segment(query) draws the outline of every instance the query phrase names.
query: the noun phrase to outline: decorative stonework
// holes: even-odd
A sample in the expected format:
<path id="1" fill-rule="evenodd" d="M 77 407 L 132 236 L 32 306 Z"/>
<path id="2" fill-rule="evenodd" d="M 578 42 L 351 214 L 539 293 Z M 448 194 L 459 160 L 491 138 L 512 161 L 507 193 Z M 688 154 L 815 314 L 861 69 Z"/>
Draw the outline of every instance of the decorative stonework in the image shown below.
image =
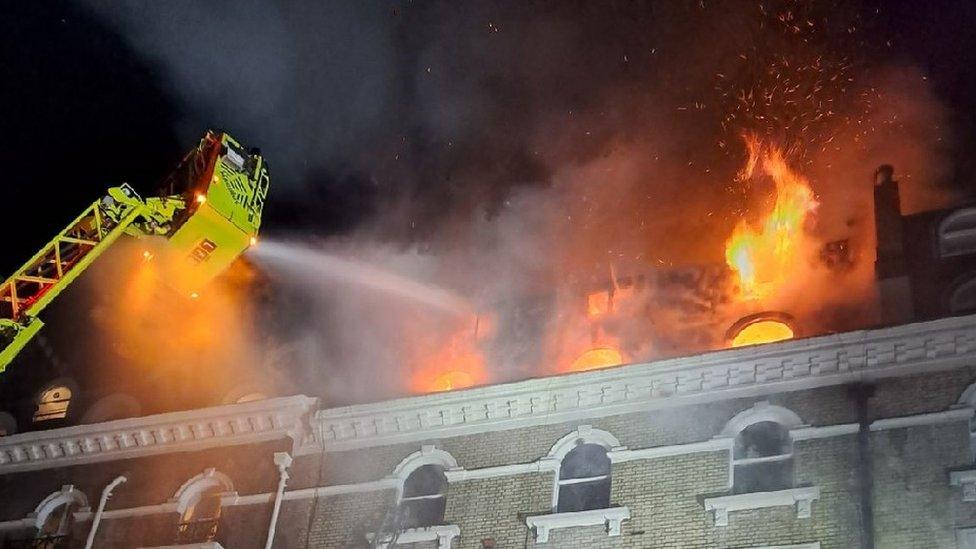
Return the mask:
<path id="1" fill-rule="evenodd" d="M 976 359 L 976 316 L 965 316 L 867 331 L 859 331 L 714 352 L 707 354 L 472 389 L 319 411 L 313 421 L 318 444 L 323 444 L 328 452 L 446 437 L 550 423 L 595 418 L 636 411 L 714 401 L 746 395 L 754 396 L 953 368 Z"/>
<path id="2" fill-rule="evenodd" d="M 210 541 L 203 543 L 192 543 L 188 545 L 166 545 L 158 547 L 141 547 L 138 549 L 224 549 L 224 546 L 214 541 Z"/>
<path id="3" fill-rule="evenodd" d="M 954 471 L 950 473 L 950 485 L 955 486 L 960 486 L 962 489 L 962 500 L 968 502 L 976 501 L 976 470 Z"/>
<path id="4" fill-rule="evenodd" d="M 308 437 L 307 418 L 316 408 L 317 400 L 303 395 L 137 418 L 133 418 L 90 425 L 83 425 L 47 431 L 31 432 L 0 438 L 0 474 L 83 463 L 250 443 L 290 437 L 299 445 Z"/>
<path id="5" fill-rule="evenodd" d="M 550 530 L 563 528 L 599 525 L 604 525 L 608 536 L 620 536 L 622 522 L 630 519 L 630 512 L 628 507 L 611 507 L 613 508 L 530 516 L 526 517 L 526 525 L 535 532 L 535 540 L 540 543 L 548 543 Z"/>
<path id="6" fill-rule="evenodd" d="M 433 526 L 407 529 L 399 534 L 396 541 L 396 546 L 429 541 L 436 541 L 438 544 L 438 549 L 451 549 L 453 539 L 460 535 L 460 527 L 456 525 L 437 525 Z M 383 549 L 388 549 L 388 544 L 382 542 L 377 545 Z"/>
<path id="7" fill-rule="evenodd" d="M 703 499 L 704 510 L 713 512 L 715 526 L 729 526 L 729 512 L 751 509 L 785 506 L 795 506 L 797 518 L 803 519 L 812 517 L 812 502 L 820 498 L 820 487 L 814 486 L 775 491 L 740 494 Z"/>

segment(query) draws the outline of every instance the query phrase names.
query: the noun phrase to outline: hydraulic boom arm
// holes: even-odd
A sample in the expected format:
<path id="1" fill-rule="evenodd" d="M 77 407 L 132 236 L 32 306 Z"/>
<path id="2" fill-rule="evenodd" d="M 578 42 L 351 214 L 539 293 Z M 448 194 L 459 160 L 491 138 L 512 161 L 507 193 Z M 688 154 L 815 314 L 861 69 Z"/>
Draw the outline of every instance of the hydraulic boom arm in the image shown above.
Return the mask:
<path id="1" fill-rule="evenodd" d="M 188 294 L 218 275 L 253 242 L 258 230 L 269 181 L 266 163 L 256 151 L 247 152 L 227 134 L 208 131 L 198 147 L 189 153 L 166 182 L 165 197 L 141 199 L 129 185 L 110 188 L 106 196 L 92 204 L 0 286 L 0 373 L 44 325 L 37 315 L 125 233 L 134 236 L 160 235 L 167 238 L 171 251 L 184 259 L 180 264 L 188 276 L 175 277 L 171 284 L 179 291 Z"/>

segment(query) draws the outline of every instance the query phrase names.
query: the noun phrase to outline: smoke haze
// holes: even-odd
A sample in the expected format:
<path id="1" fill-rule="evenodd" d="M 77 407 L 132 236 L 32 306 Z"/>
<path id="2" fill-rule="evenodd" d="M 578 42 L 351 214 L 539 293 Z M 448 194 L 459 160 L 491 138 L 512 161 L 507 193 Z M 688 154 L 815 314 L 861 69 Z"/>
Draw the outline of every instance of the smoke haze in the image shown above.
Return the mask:
<path id="1" fill-rule="evenodd" d="M 188 143 L 208 124 L 224 127 L 271 158 L 273 182 L 265 231 L 278 239 L 253 257 L 265 272 L 254 284 L 269 292 L 272 330 L 298 374 L 295 392 L 315 387 L 335 403 L 437 389 L 440 377 L 462 369 L 475 384 L 567 371 L 578 354 L 593 346 L 615 346 L 629 362 L 720 347 L 725 329 L 740 316 L 775 308 L 801 318 L 808 334 L 850 327 L 873 314 L 872 170 L 881 163 L 895 162 L 907 211 L 936 207 L 951 199 L 951 121 L 921 69 L 885 53 L 890 46 L 871 10 L 834 1 L 801 6 L 793 2 L 521 3 L 268 4 L 229 2 L 163 4 L 86 2 L 166 72 L 183 107 L 180 128 Z M 790 165 L 809 179 L 820 203 L 802 253 L 803 273 L 763 304 L 736 305 L 724 263 L 724 242 L 739 219 L 757 220 L 769 208 L 770 182 L 736 183 L 735 174 L 747 157 L 740 135 L 749 130 L 785 148 Z M 839 275 L 817 262 L 822 244 L 848 238 L 854 265 Z M 616 307 L 596 322 L 587 316 L 587 296 L 630 276 L 633 289 L 615 288 Z M 353 287 L 335 278 L 363 281 Z"/>

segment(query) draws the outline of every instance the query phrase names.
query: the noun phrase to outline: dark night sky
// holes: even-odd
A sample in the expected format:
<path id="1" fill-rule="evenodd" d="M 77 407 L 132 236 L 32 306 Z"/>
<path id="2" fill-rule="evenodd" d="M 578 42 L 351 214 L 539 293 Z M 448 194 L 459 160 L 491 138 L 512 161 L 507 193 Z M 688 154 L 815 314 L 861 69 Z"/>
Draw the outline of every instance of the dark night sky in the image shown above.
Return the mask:
<path id="1" fill-rule="evenodd" d="M 4 169 L 0 200 L 5 206 L 0 226 L 6 236 L 2 264 L 9 271 L 106 186 L 129 180 L 146 192 L 205 128 L 215 124 L 238 132 L 243 140 L 265 149 L 275 171 L 267 230 L 279 231 L 296 226 L 323 234 L 346 230 L 377 214 L 387 195 L 403 193 L 437 209 L 499 202 L 513 185 L 544 184 L 548 174 L 527 152 L 519 131 L 498 121 L 516 110 L 519 123 L 531 123 L 533 106 L 550 100 L 565 109 L 585 109 L 594 85 L 570 91 L 555 90 L 561 77 L 596 78 L 615 84 L 655 78 L 654 67 L 638 53 L 654 43 L 641 16 L 658 17 L 658 4 L 542 2 L 520 7 L 480 4 L 463 12 L 442 3 L 392 2 L 364 8 L 357 3 L 279 13 L 265 4 L 239 3 L 199 5 L 98 2 L 5 2 L 0 15 L 0 101 L 5 106 L 0 146 Z M 931 77 L 935 91 L 951 111 L 957 145 L 954 158 L 959 179 L 972 177 L 971 147 L 976 143 L 976 74 L 971 70 L 976 56 L 976 8 L 968 1 L 898 2 L 835 3 L 855 7 L 879 57 L 916 65 Z M 577 48 L 558 61 L 562 68 L 521 67 L 511 48 L 546 48 L 530 39 L 533 31 L 572 32 Z M 428 82 L 423 79 L 433 49 L 441 72 L 454 60 L 453 75 Z M 441 102 L 462 98 L 472 104 L 447 105 L 425 120 L 416 113 L 429 109 L 430 95 Z M 460 186 L 455 181 L 472 171 L 495 174 L 476 185 Z M 486 127 L 475 133 L 439 119 L 451 115 Z M 401 167 L 389 168 L 393 156 L 407 159 Z M 444 36 L 443 27 L 457 27 L 457 35 Z M 628 63 L 618 63 L 618 54 L 630 51 Z"/>

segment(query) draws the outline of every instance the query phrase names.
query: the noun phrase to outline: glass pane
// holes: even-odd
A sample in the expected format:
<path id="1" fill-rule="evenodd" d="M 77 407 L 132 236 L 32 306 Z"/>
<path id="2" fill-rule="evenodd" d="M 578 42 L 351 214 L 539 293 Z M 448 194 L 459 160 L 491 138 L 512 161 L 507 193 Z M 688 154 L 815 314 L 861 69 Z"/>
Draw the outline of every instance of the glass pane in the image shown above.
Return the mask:
<path id="1" fill-rule="evenodd" d="M 750 464 L 746 465 L 736 465 L 734 469 L 734 493 L 748 493 L 774 491 L 788 489 L 793 487 L 793 459 L 789 459 L 782 461 Z"/>
<path id="2" fill-rule="evenodd" d="M 446 498 L 441 497 L 415 500 L 406 500 L 401 503 L 402 515 L 401 523 L 404 528 L 410 528 L 423 527 L 443 524 L 446 505 Z"/>
<path id="3" fill-rule="evenodd" d="M 610 474 L 610 461 L 605 448 L 595 444 L 581 444 L 568 453 L 562 461 L 560 471 L 560 479 L 586 478 Z"/>
<path id="4" fill-rule="evenodd" d="M 736 459 L 767 457 L 788 454 L 790 450 L 790 439 L 789 432 L 780 424 L 773 422 L 766 421 L 753 424 L 740 432 L 735 441 L 734 455 Z"/>
<path id="5" fill-rule="evenodd" d="M 441 467 L 437 465 L 425 465 L 415 470 L 409 475 L 404 484 L 403 497 L 406 498 L 427 495 L 443 494 L 446 490 L 446 478 Z"/>
<path id="6" fill-rule="evenodd" d="M 608 508 L 610 504 L 610 496 L 611 482 L 608 478 L 596 481 L 564 485 L 559 486 L 559 497 L 557 507 L 557 512 L 569 512 Z"/>

